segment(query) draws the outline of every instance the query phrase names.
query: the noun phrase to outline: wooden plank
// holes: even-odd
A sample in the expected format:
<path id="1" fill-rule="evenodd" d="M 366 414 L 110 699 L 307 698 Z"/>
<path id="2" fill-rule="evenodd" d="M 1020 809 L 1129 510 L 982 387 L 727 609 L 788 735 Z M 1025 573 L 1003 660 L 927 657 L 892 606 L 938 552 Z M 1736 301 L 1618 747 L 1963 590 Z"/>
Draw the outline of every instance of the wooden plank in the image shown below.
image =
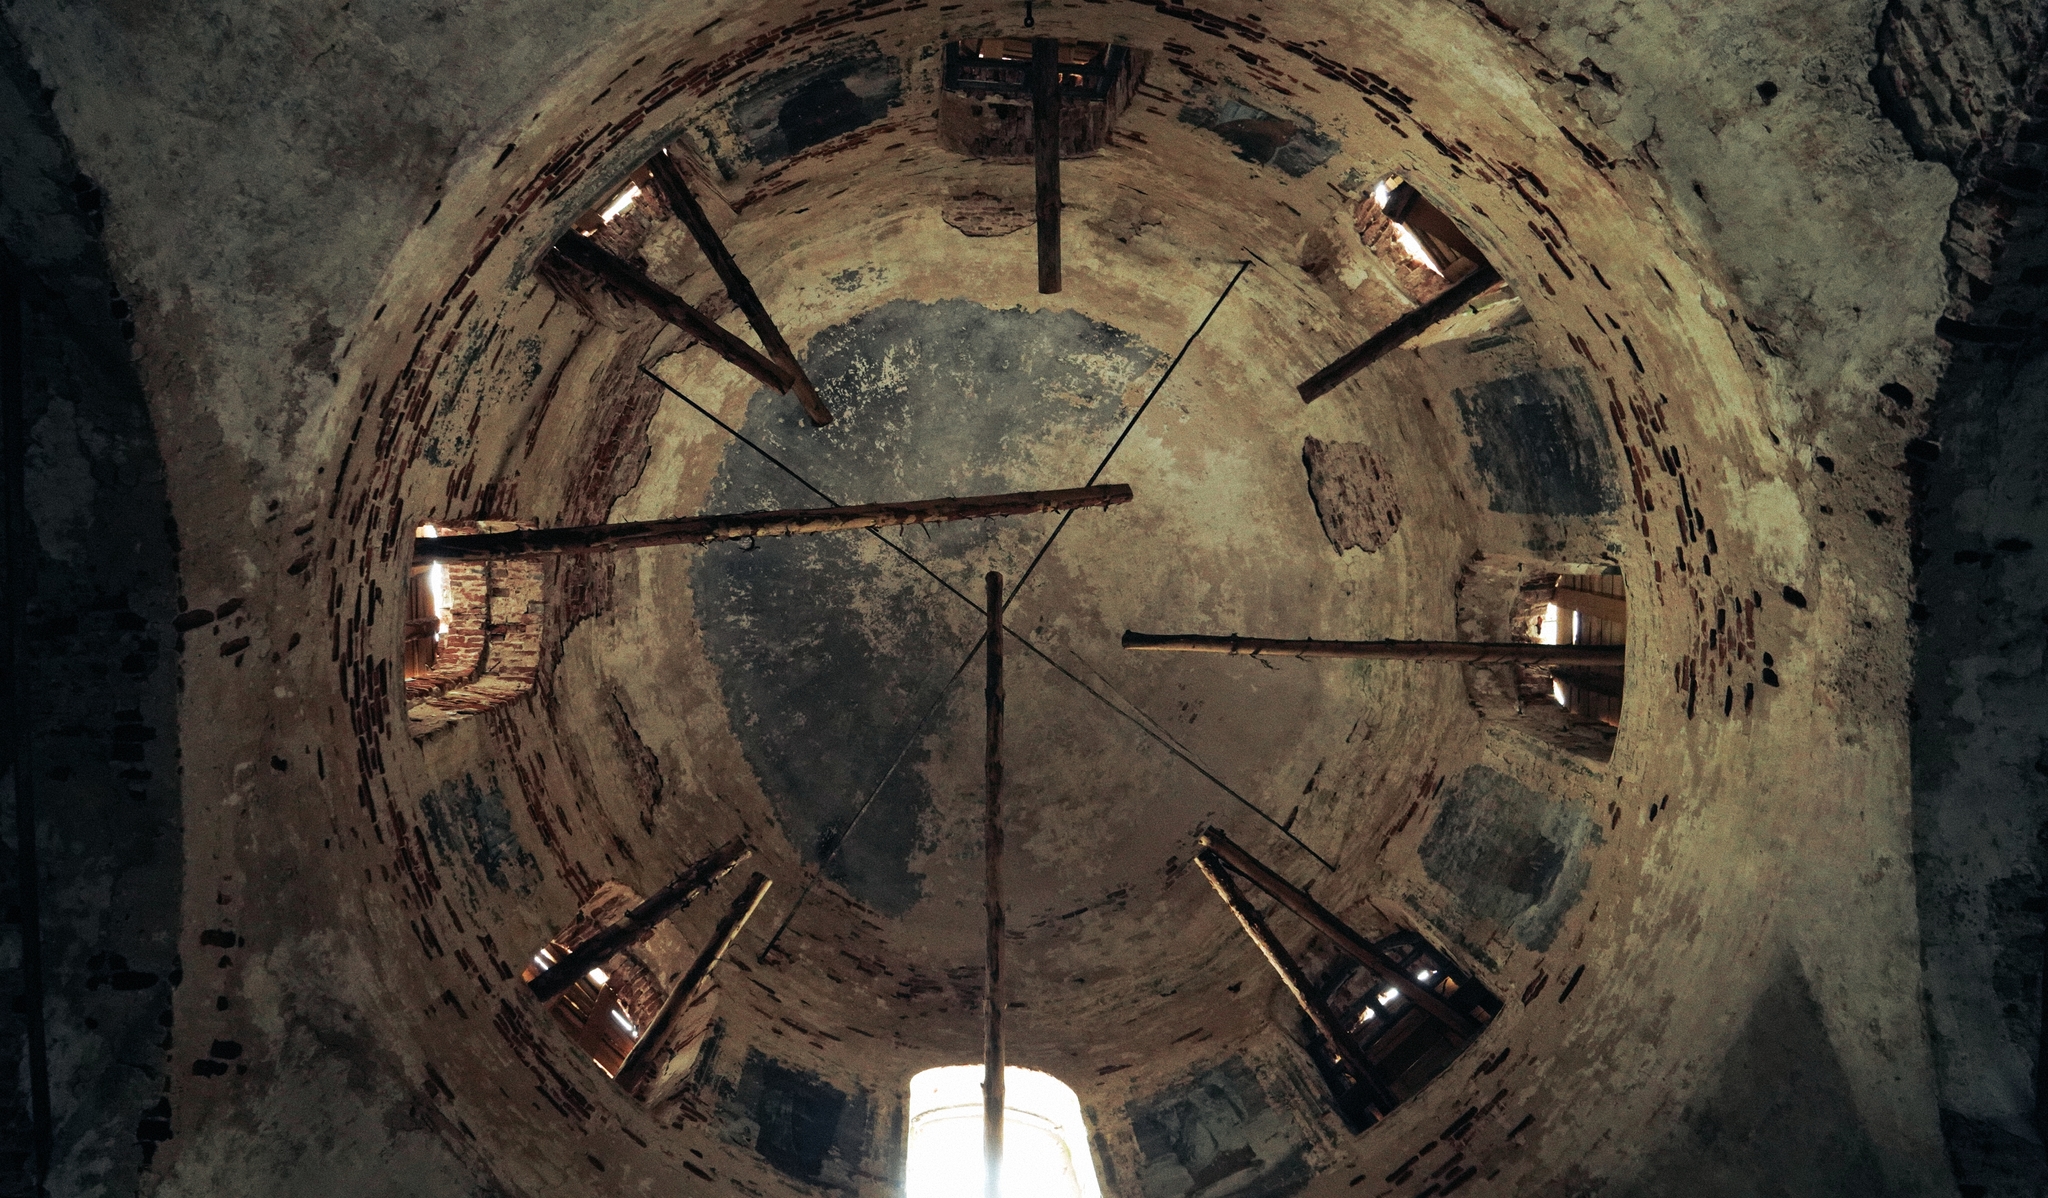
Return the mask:
<path id="1" fill-rule="evenodd" d="M 795 381 L 786 368 L 772 361 L 681 298 L 661 286 L 636 267 L 620 259 L 580 234 L 570 233 L 554 247 L 567 260 L 599 276 L 604 282 L 666 321 L 701 341 L 726 361 L 742 369 L 779 393 L 787 393 Z"/>
<path id="2" fill-rule="evenodd" d="M 1523 642 L 1367 641 L 1297 640 L 1211 635 L 1149 634 L 1126 630 L 1121 643 L 1126 650 L 1198 652 L 1253 656 L 1278 656 L 1502 664 L 1617 667 L 1624 666 L 1626 645 L 1549 645 Z"/>
<path id="3" fill-rule="evenodd" d="M 984 1138 L 985 1198 L 1000 1198 L 1004 1142 L 1005 1076 L 1006 1055 L 1001 1022 L 1004 999 L 1003 938 L 1006 925 L 1001 869 L 1004 849 L 1002 810 L 1002 741 L 1005 698 L 1003 667 L 1003 576 L 993 570 L 985 575 L 987 626 L 985 638 L 985 780 L 984 831 L 986 940 L 984 1071 Z"/>
<path id="4" fill-rule="evenodd" d="M 1455 314 L 1469 302 L 1502 280 L 1491 264 L 1480 262 L 1475 270 L 1442 294 L 1401 317 L 1357 347 L 1322 369 L 1298 386 L 1298 391 L 1304 403 L 1312 402 L 1434 325 Z"/>
<path id="5" fill-rule="evenodd" d="M 655 1053 L 677 1014 L 686 1009 L 695 994 L 703 988 L 712 972 L 763 900 L 773 881 L 757 871 L 752 876 L 748 887 L 735 901 L 707 944 L 672 990 L 657 1013 L 621 1064 L 615 1079 L 630 1092 L 634 1091 L 651 1069 Z"/>
<path id="6" fill-rule="evenodd" d="M 416 560 L 479 561 L 545 557 L 552 554 L 602 552 L 655 546 L 795 535 L 1023 515 L 1130 503 L 1133 494 L 1127 484 L 1105 484 L 1082 488 L 807 509 L 791 509 L 679 518 L 667 520 L 419 538 L 413 543 Z"/>
<path id="7" fill-rule="evenodd" d="M 1366 1089 L 1381 1116 L 1390 1111 L 1396 1102 L 1360 1049 L 1342 1027 L 1325 1000 L 1312 989 L 1297 963 L 1273 934 L 1258 911 L 1244 897 L 1215 855 L 1207 851 L 1196 854 L 1195 862 L 1325 1040 L 1339 1068 L 1348 1074 Z"/>
<path id="8" fill-rule="evenodd" d="M 1060 152 L 1059 40 L 1055 38 L 1034 38 L 1030 73 L 1033 108 L 1033 135 L 1036 201 L 1038 289 L 1041 294 L 1055 294 L 1062 290 Z"/>
<path id="9" fill-rule="evenodd" d="M 1626 604 L 1624 598 L 1571 588 L 1558 587 L 1553 589 L 1541 589 L 1530 593 L 1532 599 L 1539 603 L 1554 603 L 1564 612 L 1576 611 L 1583 615 L 1618 623 L 1626 624 Z"/>
<path id="10" fill-rule="evenodd" d="M 1346 954 L 1391 984 L 1418 1007 L 1445 1023 L 1453 1039 L 1466 1040 L 1480 1029 L 1476 1021 L 1444 1003 L 1440 997 L 1387 958 L 1306 893 L 1292 886 L 1228 838 L 1221 830 L 1211 827 L 1197 840 L 1200 848 L 1210 851 L 1291 910 Z"/>
<path id="11" fill-rule="evenodd" d="M 652 932 L 658 922 L 689 905 L 739 863 L 752 855 L 753 849 L 742 840 L 736 837 L 678 874 L 676 878 L 527 983 L 535 999 L 543 1003 L 559 995 L 587 973 Z"/>
<path id="12" fill-rule="evenodd" d="M 683 175 L 665 150 L 656 154 L 649 164 L 654 182 L 710 262 L 733 302 L 744 314 L 770 356 L 791 375 L 791 389 L 810 418 L 820 426 L 832 423 L 832 416 L 751 285 L 704 212 Z"/>

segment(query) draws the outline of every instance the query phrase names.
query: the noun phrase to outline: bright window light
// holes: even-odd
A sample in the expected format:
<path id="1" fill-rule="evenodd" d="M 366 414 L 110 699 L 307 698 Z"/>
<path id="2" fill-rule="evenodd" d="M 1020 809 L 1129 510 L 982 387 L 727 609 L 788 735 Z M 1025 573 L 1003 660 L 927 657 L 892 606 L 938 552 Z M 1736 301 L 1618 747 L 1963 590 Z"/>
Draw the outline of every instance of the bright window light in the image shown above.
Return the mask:
<path id="1" fill-rule="evenodd" d="M 601 968 L 594 968 L 589 971 L 587 976 L 595 983 L 601 987 L 608 984 L 609 976 L 607 972 Z"/>
<path id="2" fill-rule="evenodd" d="M 613 1007 L 610 1013 L 612 1017 L 619 1025 L 628 1037 L 638 1039 L 640 1034 L 639 1030 L 620 1008 Z"/>
<path id="3" fill-rule="evenodd" d="M 1005 1070 L 1004 1160 L 1001 1192 L 1005 1198 L 1101 1198 L 1080 1105 L 1072 1089 L 1045 1073 L 1011 1066 Z M 905 1198 L 960 1198 L 981 1193 L 983 1173 L 983 1066 L 967 1065 L 928 1069 L 911 1078 Z"/>
<path id="4" fill-rule="evenodd" d="M 1569 707 L 1569 702 L 1561 682 L 1553 679 L 1552 695 L 1555 701 L 1561 707 Z"/>
<path id="5" fill-rule="evenodd" d="M 630 207 L 641 194 L 641 190 L 638 184 L 630 187 L 613 200 L 600 214 L 602 222 L 609 224 Z"/>
<path id="6" fill-rule="evenodd" d="M 1441 277 L 1445 274 L 1422 242 L 1407 225 L 1390 219 L 1389 223 L 1394 231 L 1400 244 L 1413 261 Z M 1376 185 L 1373 194 L 1375 204 L 1385 211 L 1393 190 L 1401 184 L 1399 177 L 1391 177 Z"/>
<path id="7" fill-rule="evenodd" d="M 1538 632 L 1537 639 L 1541 644 L 1552 645 L 1559 644 L 1560 609 L 1555 603 L 1545 605 Z"/>
<path id="8" fill-rule="evenodd" d="M 1571 644 L 1578 644 L 1581 639 L 1581 613 L 1575 609 L 1572 613 L 1571 628 Z"/>
<path id="9" fill-rule="evenodd" d="M 1384 1007 L 1399 997 L 1400 991 L 1395 987 L 1391 987 L 1376 996 L 1378 1002 Z"/>
<path id="10" fill-rule="evenodd" d="M 452 608 L 447 571 L 443 563 L 436 561 L 428 568 L 428 584 L 437 625 L 433 639 L 438 642 L 446 631 L 452 616 Z M 438 530 L 433 524 L 426 524 L 417 529 L 420 537 L 438 537 Z"/>

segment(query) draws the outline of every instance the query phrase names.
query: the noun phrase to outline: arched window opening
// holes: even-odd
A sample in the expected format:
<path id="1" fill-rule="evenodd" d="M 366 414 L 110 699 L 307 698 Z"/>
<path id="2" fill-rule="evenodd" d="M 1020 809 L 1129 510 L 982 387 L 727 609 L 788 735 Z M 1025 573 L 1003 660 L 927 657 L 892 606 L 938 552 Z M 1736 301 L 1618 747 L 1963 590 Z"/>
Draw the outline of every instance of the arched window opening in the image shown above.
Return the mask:
<path id="1" fill-rule="evenodd" d="M 1622 577 L 1617 574 L 1552 574 L 1539 576 L 1520 592 L 1513 621 L 1519 639 L 1554 645 L 1614 646 L 1626 644 L 1626 600 Z M 1624 686 L 1624 666 L 1523 667 L 1521 691 L 1525 696 L 1543 695 L 1575 720 L 1619 728 Z"/>
<path id="2" fill-rule="evenodd" d="M 1385 1089 L 1398 1102 L 1411 1097 L 1443 1072 L 1465 1047 L 1442 1021 L 1431 1017 L 1390 983 L 1350 960 L 1338 958 L 1323 977 L 1322 987 L 1331 1009 Z M 1372 949 L 1454 1008 L 1482 1021 L 1490 1021 L 1502 1004 L 1446 956 L 1414 931 L 1403 931 L 1373 942 Z M 1340 1113 L 1357 1128 L 1372 1124 L 1371 1095 L 1340 1068 L 1323 1039 L 1304 1017 L 1301 1035 L 1336 1096 Z"/>
<path id="3" fill-rule="evenodd" d="M 1393 272 L 1399 287 L 1418 303 L 1425 303 L 1483 265 L 1485 258 L 1458 226 L 1399 174 L 1378 182 L 1368 199 L 1359 206 L 1356 224 L 1362 240 Z"/>
<path id="4" fill-rule="evenodd" d="M 410 730 L 418 738 L 460 719 L 507 704 L 531 690 L 538 661 L 542 606 L 542 567 L 534 561 L 512 560 L 484 562 L 414 562 L 408 569 L 402 654 Z M 499 532 L 535 527 L 534 520 L 427 523 L 415 531 L 419 539 L 466 533 Z"/>
<path id="5" fill-rule="evenodd" d="M 1477 554 L 1463 565 L 1457 589 L 1457 618 L 1461 639 L 1598 647 L 1624 647 L 1627 637 L 1627 606 L 1624 579 L 1615 566 L 1530 561 L 1506 555 Z M 1531 665 L 1466 665 L 1467 694 L 1481 716 L 1567 752 L 1595 761 L 1610 761 L 1620 728 L 1626 660 L 1620 662 Z"/>
<path id="6" fill-rule="evenodd" d="M 1002 1191 L 1004 1198 L 1101 1198 L 1081 1105 L 1073 1090 L 1048 1074 L 1014 1065 L 1004 1070 L 1005 1103 Z M 983 1065 L 963 1065 L 926 1069 L 910 1079 L 905 1198 L 950 1198 L 981 1193 L 983 1172 Z"/>
<path id="7" fill-rule="evenodd" d="M 1031 38 L 980 38 L 947 42 L 938 112 L 938 139 L 943 148 L 974 158 L 998 162 L 1032 161 L 1032 104 L 1029 82 L 1033 50 Z M 1062 40 L 1059 54 L 1060 157 L 1069 158 L 1093 153 L 1107 144 L 1112 127 L 1128 106 L 1144 72 L 1146 53 L 1114 44 Z"/>
<path id="8" fill-rule="evenodd" d="M 594 966 L 544 1005 L 557 1024 L 606 1074 L 615 1078 L 644 1035 L 658 1036 L 646 1046 L 653 1056 L 633 1069 L 635 1088 L 652 1102 L 676 1087 L 695 1060 L 710 1030 L 715 1012 L 715 986 L 699 987 L 686 1006 L 661 1019 L 664 1004 L 689 969 L 693 956 L 678 933 L 664 921 L 640 942 Z M 528 983 L 642 902 L 642 896 L 615 880 L 601 885 L 580 908 L 574 921 L 534 952 L 520 978 Z M 658 1021 L 667 1024 L 653 1034 Z"/>
<path id="9" fill-rule="evenodd" d="M 1400 174 L 1381 180 L 1358 205 L 1353 220 L 1362 243 L 1385 270 L 1398 290 L 1417 305 L 1430 304 L 1488 263 L 1481 252 L 1453 220 Z M 1454 312 L 1446 313 L 1407 343 L 1414 348 L 1491 336 L 1530 319 L 1520 300 L 1505 283 L 1494 282 Z"/>

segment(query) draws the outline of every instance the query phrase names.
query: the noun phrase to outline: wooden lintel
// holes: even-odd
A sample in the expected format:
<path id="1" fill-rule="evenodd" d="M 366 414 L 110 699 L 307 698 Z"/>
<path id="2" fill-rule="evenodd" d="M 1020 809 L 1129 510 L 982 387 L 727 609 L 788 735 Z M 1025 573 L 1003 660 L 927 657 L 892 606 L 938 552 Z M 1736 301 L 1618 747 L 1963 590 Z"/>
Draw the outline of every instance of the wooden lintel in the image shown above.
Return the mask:
<path id="1" fill-rule="evenodd" d="M 709 220 L 678 166 L 665 150 L 656 154 L 649 164 L 654 181 L 671 209 L 683 222 L 721 280 L 730 298 L 746 317 L 770 357 L 790 373 L 791 389 L 808 415 L 818 426 L 832 423 L 831 414 L 746 277 Z"/>
<path id="2" fill-rule="evenodd" d="M 754 851 L 743 839 L 734 838 L 677 875 L 675 879 L 578 946 L 528 983 L 534 998 L 545 1003 L 561 994 L 587 973 L 651 933 L 659 921 L 686 907 Z"/>
<path id="3" fill-rule="evenodd" d="M 1270 657 L 1283 656 L 1415 661 L 1439 661 L 1472 664 L 1514 664 L 1546 666 L 1618 667 L 1625 665 L 1625 645 L 1551 645 L 1521 642 L 1375 641 L 1296 640 L 1237 636 L 1152 634 L 1126 630 L 1120 643 L 1126 650 L 1197 652 Z"/>
<path id="4" fill-rule="evenodd" d="M 1306 893 L 1294 887 L 1232 841 L 1221 830 L 1211 827 L 1198 840 L 1199 847 L 1212 853 L 1292 911 L 1331 942 L 1338 949 L 1395 987 L 1418 1007 L 1445 1024 L 1453 1038 L 1462 1041 L 1477 1033 L 1479 1026 L 1475 1020 L 1449 1006 L 1433 990 L 1414 979 Z"/>
<path id="5" fill-rule="evenodd" d="M 1385 355 L 1403 345 L 1432 326 L 1450 317 L 1483 292 L 1501 281 L 1499 274 L 1490 264 L 1480 262 L 1476 269 L 1440 295 L 1399 318 L 1355 348 L 1299 384 L 1298 392 L 1304 403 L 1311 402 L 1335 388 Z"/>
<path id="6" fill-rule="evenodd" d="M 572 232 L 556 243 L 555 250 L 571 263 L 594 273 L 607 284 L 662 319 L 698 339 L 720 357 L 782 394 L 790 391 L 795 381 L 789 369 L 771 360 L 632 265 L 595 244 L 590 238 Z"/>
<path id="7" fill-rule="evenodd" d="M 1214 853 L 1203 851 L 1196 854 L 1195 862 L 1277 974 L 1306 1016 L 1323 1036 L 1339 1068 L 1365 1087 L 1383 1117 L 1396 1103 L 1354 1040 L 1344 1029 L 1324 998 L 1312 989 L 1298 964 L 1274 935 L 1257 909 L 1245 898 Z"/>
<path id="8" fill-rule="evenodd" d="M 708 981 L 710 975 L 761 903 L 773 882 L 757 871 L 751 878 L 748 888 L 737 898 L 709 941 L 674 987 L 657 1013 L 620 1066 L 615 1079 L 630 1092 L 634 1091 L 652 1067 L 654 1055 L 677 1015 L 688 1006 L 693 997 Z"/>
<path id="9" fill-rule="evenodd" d="M 552 554 L 601 552 L 660 546 L 969 520 L 1111 506 L 1131 502 L 1132 490 L 1126 484 L 1104 484 L 1089 487 L 960 498 L 946 498 L 823 508 L 762 511 L 650 521 L 420 538 L 413 543 L 416 560 L 479 561 L 545 557 Z"/>
<path id="10" fill-rule="evenodd" d="M 1006 1055 L 1002 1025 L 1004 999 L 1003 940 L 1006 924 L 1002 879 L 1004 828 L 1002 817 L 1004 683 L 1003 670 L 1003 576 L 993 571 L 984 576 L 987 624 L 985 639 L 985 779 L 984 832 L 986 937 L 984 1073 L 984 1134 L 985 1198 L 1000 1198 L 1004 1137 Z"/>
<path id="11" fill-rule="evenodd" d="M 1062 290 L 1061 230 L 1059 40 L 1055 38 L 1033 38 L 1030 78 L 1033 107 L 1033 140 L 1035 173 L 1038 289 L 1041 294 L 1055 294 Z"/>

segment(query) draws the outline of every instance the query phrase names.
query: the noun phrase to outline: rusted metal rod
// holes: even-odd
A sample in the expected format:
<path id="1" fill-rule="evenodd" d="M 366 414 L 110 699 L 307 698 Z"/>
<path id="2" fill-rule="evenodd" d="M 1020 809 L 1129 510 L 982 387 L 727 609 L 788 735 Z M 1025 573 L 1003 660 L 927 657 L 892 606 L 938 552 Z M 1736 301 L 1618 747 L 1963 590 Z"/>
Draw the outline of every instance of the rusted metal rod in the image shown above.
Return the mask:
<path id="1" fill-rule="evenodd" d="M 1387 958 L 1309 895 L 1293 886 L 1231 840 L 1221 830 L 1211 827 L 1198 840 L 1199 847 L 1215 855 L 1291 910 L 1331 942 L 1336 948 L 1391 984 L 1416 1005 L 1445 1024 L 1454 1039 L 1463 1040 L 1477 1033 L 1479 1026 L 1473 1019 L 1444 1003 L 1440 997 Z"/>
<path id="2" fill-rule="evenodd" d="M 742 839 L 734 838 L 677 875 L 675 879 L 591 937 L 528 983 L 534 998 L 542 1003 L 557 997 L 588 972 L 651 933 L 659 921 L 691 904 L 740 862 L 752 855 L 753 849 Z"/>
<path id="3" fill-rule="evenodd" d="M 610 253 L 584 235 L 572 232 L 556 243 L 555 250 L 572 263 L 591 272 L 657 316 L 697 338 L 719 356 L 780 393 L 788 392 L 795 383 L 790 369 L 769 359 L 744 341 L 723 328 L 705 314 L 653 280 L 636 267 Z"/>
<path id="4" fill-rule="evenodd" d="M 763 304 L 696 199 L 679 167 L 664 149 L 648 162 L 653 179 L 671 209 L 683 222 L 721 280 L 730 298 L 746 317 L 770 357 L 791 375 L 791 389 L 808 415 L 818 425 L 830 424 L 833 418 Z"/>
<path id="5" fill-rule="evenodd" d="M 1623 667 L 1626 645 L 1549 645 L 1523 642 L 1369 641 L 1292 640 L 1235 636 L 1152 634 L 1126 630 L 1120 643 L 1127 650 L 1201 652 L 1237 655 L 1310 657 L 1558 666 Z"/>
<path id="6" fill-rule="evenodd" d="M 1448 318 L 1502 279 L 1490 264 L 1480 262 L 1476 269 L 1438 296 L 1399 318 L 1358 346 L 1299 384 L 1298 391 L 1304 403 L 1312 402 L 1434 325 Z"/>
<path id="7" fill-rule="evenodd" d="M 1038 290 L 1041 294 L 1055 294 L 1062 290 L 1060 148 L 1060 41 L 1055 38 L 1034 38 L 1030 74 L 1033 109 L 1033 138 L 1035 175 Z"/>
<path id="8" fill-rule="evenodd" d="M 1215 855 L 1207 851 L 1196 854 L 1196 863 L 1318 1031 L 1322 1034 L 1339 1068 L 1365 1087 L 1382 1115 L 1396 1104 L 1359 1048 L 1343 1028 L 1326 1001 L 1312 989 L 1297 963 L 1273 934 L 1257 909 L 1245 898 Z"/>
<path id="9" fill-rule="evenodd" d="M 756 871 L 745 891 L 737 898 L 707 944 L 675 986 L 620 1066 L 615 1079 L 631 1093 L 652 1067 L 655 1053 L 677 1015 L 683 1011 L 708 981 L 710 975 L 761 903 L 772 884 L 771 879 Z"/>
<path id="10" fill-rule="evenodd" d="M 985 786 L 984 833 L 986 941 L 984 1072 L 984 1136 L 985 1198 L 1000 1198 L 1004 1143 L 1005 1083 L 1005 1051 L 1001 1023 L 1004 998 L 1002 941 L 1006 925 L 1001 871 L 1004 843 L 1002 815 L 1002 739 L 1005 696 L 1003 672 L 1003 576 L 991 570 L 985 577 L 987 628 L 985 639 Z"/>
<path id="11" fill-rule="evenodd" d="M 671 545 L 968 520 L 1110 506 L 1132 501 L 1132 488 L 1120 483 L 1080 488 L 821 508 L 762 511 L 661 520 L 421 538 L 413 543 L 416 560 L 479 561 L 542 557 L 560 553 L 586 553 Z"/>

